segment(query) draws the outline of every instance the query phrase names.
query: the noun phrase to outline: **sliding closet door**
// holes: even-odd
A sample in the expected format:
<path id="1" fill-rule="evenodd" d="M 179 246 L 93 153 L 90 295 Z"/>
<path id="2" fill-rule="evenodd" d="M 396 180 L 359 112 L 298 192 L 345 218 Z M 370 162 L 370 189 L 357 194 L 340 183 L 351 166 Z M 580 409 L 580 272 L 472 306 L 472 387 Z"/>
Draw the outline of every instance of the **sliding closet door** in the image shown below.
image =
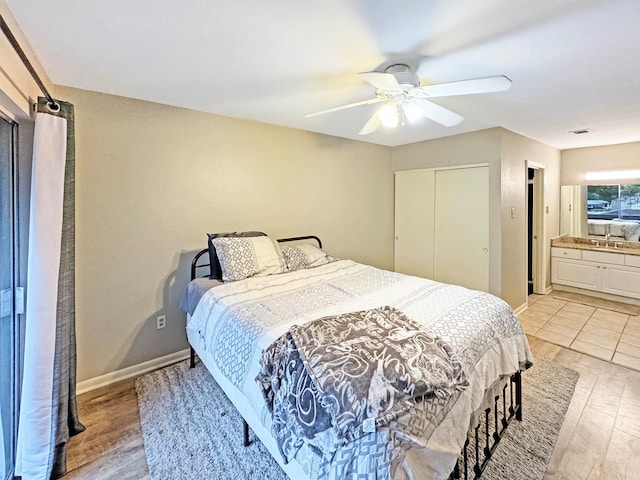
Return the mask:
<path id="1" fill-rule="evenodd" d="M 16 318 L 14 304 L 15 274 L 14 255 L 15 246 L 14 217 L 14 187 L 13 154 L 14 126 L 0 116 L 0 420 L 0 480 L 12 477 L 14 454 L 14 440 L 16 413 Z"/>
<path id="2" fill-rule="evenodd" d="M 433 222 L 435 171 L 431 170 L 396 172 L 395 177 L 395 238 L 394 267 L 396 272 L 433 279 L 434 222 Z"/>
<path id="3" fill-rule="evenodd" d="M 434 266 L 434 277 L 437 281 L 456 284 L 477 290 L 488 291 L 489 285 L 489 171 L 488 166 L 437 171 L 435 177 L 435 231 Z"/>

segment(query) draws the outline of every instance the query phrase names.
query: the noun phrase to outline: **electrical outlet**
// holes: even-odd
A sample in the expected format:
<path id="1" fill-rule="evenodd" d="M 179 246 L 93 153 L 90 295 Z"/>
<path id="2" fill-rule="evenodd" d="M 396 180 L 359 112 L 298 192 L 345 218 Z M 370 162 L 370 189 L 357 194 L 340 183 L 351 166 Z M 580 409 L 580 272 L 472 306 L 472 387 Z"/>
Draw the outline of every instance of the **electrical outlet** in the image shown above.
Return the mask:
<path id="1" fill-rule="evenodd" d="M 158 316 L 156 320 L 157 320 L 156 325 L 157 323 L 157 329 L 161 329 L 165 328 L 166 324 L 166 315 L 160 315 L 162 316 Z"/>

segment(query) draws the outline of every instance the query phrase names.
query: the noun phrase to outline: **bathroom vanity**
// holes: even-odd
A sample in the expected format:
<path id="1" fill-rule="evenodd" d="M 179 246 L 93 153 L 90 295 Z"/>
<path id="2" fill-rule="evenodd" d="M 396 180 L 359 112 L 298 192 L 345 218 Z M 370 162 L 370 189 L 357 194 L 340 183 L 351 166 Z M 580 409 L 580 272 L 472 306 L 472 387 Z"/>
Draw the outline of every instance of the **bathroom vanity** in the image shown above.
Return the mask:
<path id="1" fill-rule="evenodd" d="M 562 236 L 552 240 L 551 247 L 551 281 L 554 289 L 570 291 L 628 303 L 640 304 L 640 242 L 612 242 L 579 237 Z"/>

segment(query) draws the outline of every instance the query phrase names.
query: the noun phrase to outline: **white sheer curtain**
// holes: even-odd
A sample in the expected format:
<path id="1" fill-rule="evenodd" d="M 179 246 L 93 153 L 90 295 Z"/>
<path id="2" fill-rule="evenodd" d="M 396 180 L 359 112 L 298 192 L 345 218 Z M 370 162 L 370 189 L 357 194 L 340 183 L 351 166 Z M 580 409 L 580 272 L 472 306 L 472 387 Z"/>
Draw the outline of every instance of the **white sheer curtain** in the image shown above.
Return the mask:
<path id="1" fill-rule="evenodd" d="M 32 174 L 28 262 L 24 373 L 19 423 L 18 444 L 16 462 L 16 475 L 21 475 L 24 480 L 49 480 L 51 473 L 51 460 L 55 453 L 55 441 L 52 437 L 54 382 L 54 367 L 59 270 L 60 266 L 65 168 L 67 145 L 67 119 L 39 112 L 36 117 Z"/>

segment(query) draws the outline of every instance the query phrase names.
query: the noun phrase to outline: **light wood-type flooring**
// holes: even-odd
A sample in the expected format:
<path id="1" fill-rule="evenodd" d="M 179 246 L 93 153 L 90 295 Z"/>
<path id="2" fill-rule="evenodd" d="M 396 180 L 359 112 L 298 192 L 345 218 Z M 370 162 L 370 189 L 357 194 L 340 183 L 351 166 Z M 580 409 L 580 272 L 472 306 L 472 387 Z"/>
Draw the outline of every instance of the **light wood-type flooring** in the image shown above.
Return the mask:
<path id="1" fill-rule="evenodd" d="M 550 480 L 610 480 L 623 479 L 634 480 L 640 478 L 640 372 L 550 343 L 540 338 L 529 335 L 530 344 L 535 357 L 550 360 L 578 371 L 580 376 L 575 393 L 565 418 L 545 479 Z M 132 380 L 125 381 L 86 393 L 79 397 L 80 418 L 88 430 L 71 440 L 69 447 L 68 466 L 70 472 L 64 479 L 140 480 L 149 478 L 140 426 L 136 395 Z"/>

